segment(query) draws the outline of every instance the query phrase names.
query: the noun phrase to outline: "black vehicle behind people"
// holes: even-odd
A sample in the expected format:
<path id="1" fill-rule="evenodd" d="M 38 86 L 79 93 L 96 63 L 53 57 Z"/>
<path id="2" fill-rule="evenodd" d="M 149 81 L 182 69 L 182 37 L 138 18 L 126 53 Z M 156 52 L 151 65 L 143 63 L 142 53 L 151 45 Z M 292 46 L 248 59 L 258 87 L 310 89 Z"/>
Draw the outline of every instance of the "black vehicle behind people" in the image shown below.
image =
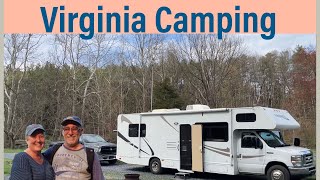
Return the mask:
<path id="1" fill-rule="evenodd" d="M 102 163 L 107 162 L 110 164 L 114 164 L 117 162 L 116 157 L 116 148 L 117 150 L 116 144 L 109 142 L 100 136 L 96 134 L 82 134 L 80 138 L 80 142 L 87 147 L 92 148 L 93 148 L 96 153 L 98 154 L 100 162 Z M 55 142 L 51 142 L 49 146 L 50 147 L 58 143 L 63 143 L 63 141 L 57 141 Z"/>

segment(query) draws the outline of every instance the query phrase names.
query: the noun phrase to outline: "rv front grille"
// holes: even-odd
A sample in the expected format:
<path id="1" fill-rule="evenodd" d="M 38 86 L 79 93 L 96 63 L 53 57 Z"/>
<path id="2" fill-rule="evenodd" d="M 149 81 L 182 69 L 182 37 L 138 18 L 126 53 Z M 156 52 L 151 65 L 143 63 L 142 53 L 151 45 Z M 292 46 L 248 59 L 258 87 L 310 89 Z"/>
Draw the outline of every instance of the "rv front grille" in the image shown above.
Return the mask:
<path id="1" fill-rule="evenodd" d="M 311 153 L 304 155 L 304 166 L 309 166 L 313 165 L 313 154 Z"/>
<path id="2" fill-rule="evenodd" d="M 116 147 L 112 147 L 105 146 L 101 147 L 101 151 L 100 152 L 101 154 L 116 155 Z"/>

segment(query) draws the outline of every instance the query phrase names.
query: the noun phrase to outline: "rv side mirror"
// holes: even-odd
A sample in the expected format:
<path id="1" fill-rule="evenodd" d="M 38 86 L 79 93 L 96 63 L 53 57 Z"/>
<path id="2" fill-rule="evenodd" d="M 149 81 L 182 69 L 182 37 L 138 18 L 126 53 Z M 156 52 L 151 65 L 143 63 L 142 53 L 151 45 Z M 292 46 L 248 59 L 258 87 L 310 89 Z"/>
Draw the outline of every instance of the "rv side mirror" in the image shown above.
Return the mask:
<path id="1" fill-rule="evenodd" d="M 294 138 L 294 146 L 300 146 L 300 139 L 298 138 Z"/>

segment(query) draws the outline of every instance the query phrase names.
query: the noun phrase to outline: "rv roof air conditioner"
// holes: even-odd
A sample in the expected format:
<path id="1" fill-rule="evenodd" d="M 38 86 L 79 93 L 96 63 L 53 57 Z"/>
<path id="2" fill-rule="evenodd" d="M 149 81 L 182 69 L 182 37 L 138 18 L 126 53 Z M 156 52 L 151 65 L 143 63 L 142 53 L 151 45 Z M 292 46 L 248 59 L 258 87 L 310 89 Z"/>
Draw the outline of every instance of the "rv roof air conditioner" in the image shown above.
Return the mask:
<path id="1" fill-rule="evenodd" d="M 210 109 L 210 107 L 206 105 L 198 104 L 195 104 L 191 105 L 187 105 L 186 110 L 206 110 Z"/>

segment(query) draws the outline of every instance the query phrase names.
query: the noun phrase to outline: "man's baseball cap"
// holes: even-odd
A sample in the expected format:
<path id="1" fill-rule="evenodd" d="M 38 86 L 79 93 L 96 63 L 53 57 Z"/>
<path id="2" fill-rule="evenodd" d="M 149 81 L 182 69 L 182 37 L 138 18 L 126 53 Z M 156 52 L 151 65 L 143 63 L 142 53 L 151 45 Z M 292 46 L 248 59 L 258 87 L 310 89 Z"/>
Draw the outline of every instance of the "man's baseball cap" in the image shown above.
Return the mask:
<path id="1" fill-rule="evenodd" d="M 78 126 L 82 126 L 81 119 L 79 117 L 75 116 L 69 116 L 65 118 L 64 118 L 61 124 L 62 126 L 66 126 L 68 124 L 74 124 Z"/>
<path id="2" fill-rule="evenodd" d="M 43 130 L 41 131 L 45 132 L 45 130 L 42 125 L 38 124 L 33 124 L 29 125 L 26 127 L 25 136 L 30 136 L 37 130 Z"/>

